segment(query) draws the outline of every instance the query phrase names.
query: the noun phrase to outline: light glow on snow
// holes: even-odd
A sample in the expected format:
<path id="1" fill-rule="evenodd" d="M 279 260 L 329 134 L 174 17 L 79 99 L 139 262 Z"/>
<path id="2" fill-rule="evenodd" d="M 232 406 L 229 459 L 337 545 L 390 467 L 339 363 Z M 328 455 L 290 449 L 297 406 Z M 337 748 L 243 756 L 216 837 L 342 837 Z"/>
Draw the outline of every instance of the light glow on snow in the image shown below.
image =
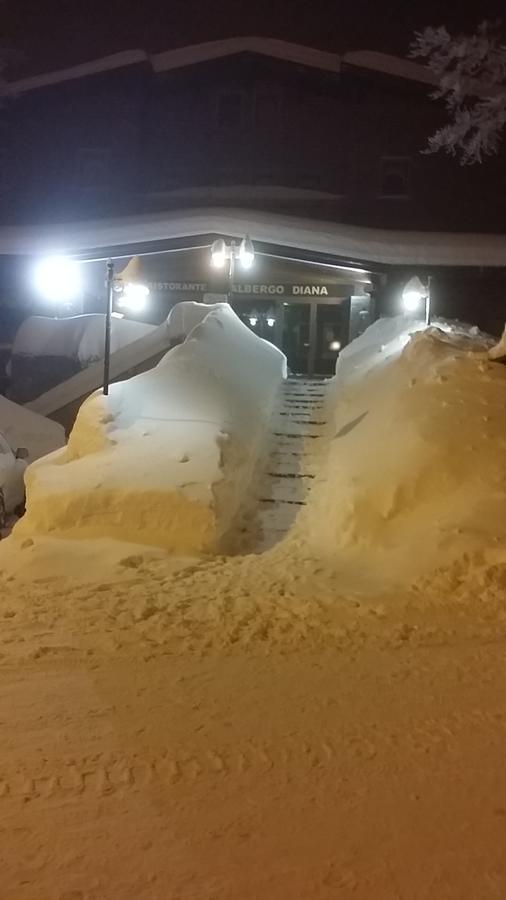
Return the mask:
<path id="1" fill-rule="evenodd" d="M 44 298 L 56 303 L 66 303 L 76 298 L 80 292 L 82 286 L 80 265 L 76 261 L 60 256 L 53 256 L 40 260 L 36 266 L 34 273 L 34 283 L 37 290 Z"/>

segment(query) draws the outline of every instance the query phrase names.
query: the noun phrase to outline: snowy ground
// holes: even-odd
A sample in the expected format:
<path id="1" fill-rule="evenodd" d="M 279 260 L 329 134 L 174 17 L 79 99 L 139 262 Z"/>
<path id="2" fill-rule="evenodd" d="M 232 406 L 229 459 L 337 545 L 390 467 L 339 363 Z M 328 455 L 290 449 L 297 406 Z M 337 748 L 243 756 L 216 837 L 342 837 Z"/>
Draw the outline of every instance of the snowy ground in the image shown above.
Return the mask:
<path id="1" fill-rule="evenodd" d="M 361 426 L 354 406 L 363 402 L 364 369 L 355 393 L 349 367 L 341 397 L 327 385 L 315 470 L 296 471 L 317 476 L 295 521 L 267 551 L 256 543 L 258 521 L 249 522 L 251 547 L 233 555 L 179 560 L 149 547 L 34 537 L 1 542 L 0 665 L 2 672 L 0 790 L 2 841 L 1 898 L 7 900 L 242 900 L 298 898 L 380 900 L 485 900 L 506 896 L 506 778 L 503 761 L 506 732 L 506 546 L 504 523 L 506 426 L 503 408 L 506 367 L 488 362 L 486 341 L 451 335 L 449 344 L 434 336 L 410 344 L 403 355 L 385 345 L 366 393 L 385 410 L 362 435 L 376 461 L 377 481 L 369 484 L 370 507 L 364 509 L 360 478 L 372 479 L 355 442 Z M 384 518 L 389 540 L 374 542 L 376 507 L 389 470 L 385 442 L 413 451 L 409 461 L 421 487 Z M 436 504 L 464 517 L 460 487 L 468 484 L 475 531 L 443 537 L 429 525 Z M 439 451 L 463 437 L 479 449 L 456 454 L 456 465 L 429 490 L 423 474 Z M 357 489 L 347 494 L 346 521 L 363 509 L 366 541 L 338 531 L 343 468 Z M 416 504 L 431 553 L 416 554 Z M 403 498 L 406 467 L 401 466 L 395 496 Z M 258 500 L 265 499 L 265 473 L 258 483 Z M 394 377 L 400 370 L 406 377 L 406 393 Z M 350 441 L 346 452 L 342 430 L 347 421 Z M 272 423 L 277 435 L 282 411 L 281 405 Z M 438 416 L 442 400 L 450 416 Z M 474 433 L 478 414 L 485 428 Z"/>

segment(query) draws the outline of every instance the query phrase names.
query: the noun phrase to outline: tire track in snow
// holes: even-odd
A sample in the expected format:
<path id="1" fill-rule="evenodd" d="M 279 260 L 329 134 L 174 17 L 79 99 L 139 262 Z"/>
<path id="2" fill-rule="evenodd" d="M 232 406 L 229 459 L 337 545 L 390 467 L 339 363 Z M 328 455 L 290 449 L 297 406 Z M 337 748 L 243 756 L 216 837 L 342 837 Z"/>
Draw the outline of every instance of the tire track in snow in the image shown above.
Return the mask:
<path id="1" fill-rule="evenodd" d="M 352 766 L 377 765 L 382 766 L 400 751 L 400 743 L 407 744 L 401 756 L 412 760 L 418 756 L 425 760 L 428 754 L 433 756 L 435 765 L 447 753 L 458 754 L 462 735 L 474 729 L 483 736 L 486 731 L 497 740 L 498 718 L 494 713 L 486 714 L 476 710 L 463 715 L 451 715 L 403 723 L 402 729 L 385 730 L 372 724 L 365 730 L 347 730 L 343 733 L 324 734 L 317 738 L 301 736 L 274 742 L 246 740 L 227 748 L 209 747 L 162 749 L 156 753 L 106 753 L 32 768 L 20 762 L 10 771 L 0 771 L 0 803 L 74 799 L 122 795 L 132 792 L 192 785 L 202 780 L 215 781 L 271 775 L 279 782 L 302 777 L 318 777 L 331 769 L 342 773 Z"/>
<path id="2" fill-rule="evenodd" d="M 22 766 L 13 772 L 0 774 L 0 801 L 58 800 L 88 796 L 102 797 L 147 789 L 193 784 L 201 779 L 228 779 L 252 775 L 256 777 L 269 773 L 289 777 L 337 766 L 335 737 L 312 741 L 270 743 L 247 741 L 231 749 L 224 750 L 212 748 L 173 752 L 165 751 L 143 758 L 134 754 L 118 754 L 90 759 L 62 761 L 59 766 L 43 767 L 38 773 Z M 375 748 L 369 742 L 357 743 L 353 754 L 363 760 L 375 757 Z"/>

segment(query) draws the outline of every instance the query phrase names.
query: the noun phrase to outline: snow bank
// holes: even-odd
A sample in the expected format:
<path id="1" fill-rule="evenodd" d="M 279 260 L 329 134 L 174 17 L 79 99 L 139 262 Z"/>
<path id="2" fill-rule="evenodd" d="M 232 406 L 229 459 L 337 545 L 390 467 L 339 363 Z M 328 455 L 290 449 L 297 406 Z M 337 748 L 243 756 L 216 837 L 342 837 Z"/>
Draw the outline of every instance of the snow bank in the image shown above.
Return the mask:
<path id="1" fill-rule="evenodd" d="M 131 375 L 135 369 L 141 366 L 151 359 L 159 357 L 177 343 L 184 339 L 194 327 L 202 321 L 211 309 L 228 308 L 228 304 L 205 305 L 190 301 L 186 301 L 173 307 L 167 319 L 158 326 L 143 326 L 149 330 L 136 339 L 120 347 L 112 345 L 110 364 L 110 376 L 112 380 Z M 88 365 L 84 370 L 73 375 L 30 402 L 30 408 L 44 415 L 50 415 L 72 403 L 90 394 L 103 384 L 103 362 L 99 361 Z"/>
<path id="2" fill-rule="evenodd" d="M 101 314 L 89 314 L 77 316 L 60 318 L 37 316 L 30 317 L 23 322 L 16 335 L 12 350 L 13 355 L 38 357 L 42 356 L 63 357 L 78 360 L 83 365 L 87 365 L 91 360 L 103 359 L 104 347 L 105 315 Z M 111 324 L 111 352 L 116 351 L 154 330 L 155 326 L 131 320 L 113 318 Z"/>
<path id="3" fill-rule="evenodd" d="M 495 360 L 502 361 L 506 361 L 506 326 L 501 337 L 501 338 L 497 344 L 489 350 L 489 358 Z"/>
<path id="4" fill-rule="evenodd" d="M 155 368 L 124 382 L 113 384 L 108 399 L 97 393 L 88 399 L 81 408 L 67 447 L 27 471 L 27 514 L 15 532 L 21 534 L 49 533 L 67 537 L 110 537 L 163 547 L 176 552 L 197 552 L 215 549 L 246 497 L 262 446 L 271 409 L 287 365 L 284 356 L 273 346 L 255 336 L 240 320 L 227 304 L 207 309 L 207 315 L 187 336 L 184 342 L 172 348 Z"/>
<path id="5" fill-rule="evenodd" d="M 32 462 L 64 446 L 65 442 L 65 436 L 64 429 L 58 424 L 28 410 L 24 407 L 11 402 L 4 397 L 0 395 L 0 430 L 5 436 L 14 450 L 23 447 L 27 449 L 29 454 L 28 460 Z"/>
<path id="6" fill-rule="evenodd" d="M 408 341 L 411 334 L 426 327 L 419 318 L 400 315 L 395 317 L 388 317 L 380 318 L 364 331 L 360 336 L 345 347 L 340 353 L 336 362 L 336 374 L 338 378 L 340 390 L 346 384 L 361 378 L 372 368 L 386 364 L 393 356 L 398 355 Z"/>
<path id="7" fill-rule="evenodd" d="M 373 325 L 340 359 L 333 393 L 328 458 L 311 498 L 305 526 L 318 547 L 333 556 L 341 550 L 358 551 L 365 566 L 382 553 L 392 571 L 416 570 L 448 563 L 459 555 L 506 547 L 506 419 L 505 414 L 506 368 L 488 360 L 489 341 L 474 330 L 430 328 L 408 336 L 412 327 L 398 319 Z"/>

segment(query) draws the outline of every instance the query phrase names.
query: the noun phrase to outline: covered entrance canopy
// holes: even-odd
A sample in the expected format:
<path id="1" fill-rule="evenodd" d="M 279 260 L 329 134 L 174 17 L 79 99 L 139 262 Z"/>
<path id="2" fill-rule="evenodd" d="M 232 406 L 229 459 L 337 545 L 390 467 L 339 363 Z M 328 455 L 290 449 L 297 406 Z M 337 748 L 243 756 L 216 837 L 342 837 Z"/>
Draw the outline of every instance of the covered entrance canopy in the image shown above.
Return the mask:
<path id="1" fill-rule="evenodd" d="M 314 260 L 345 263 L 368 268 L 374 265 L 387 266 L 506 267 L 506 235 L 492 234 L 393 231 L 367 228 L 253 210 L 206 208 L 147 214 L 117 219 L 54 225 L 0 227 L 0 255 L 38 255 L 52 253 L 62 253 L 86 258 L 101 253 L 102 257 L 127 255 L 134 244 L 140 252 L 159 251 L 171 241 L 181 241 L 183 246 L 188 246 L 188 239 L 218 234 L 240 237 L 247 233 L 252 239 L 275 247 L 292 248 Z"/>

